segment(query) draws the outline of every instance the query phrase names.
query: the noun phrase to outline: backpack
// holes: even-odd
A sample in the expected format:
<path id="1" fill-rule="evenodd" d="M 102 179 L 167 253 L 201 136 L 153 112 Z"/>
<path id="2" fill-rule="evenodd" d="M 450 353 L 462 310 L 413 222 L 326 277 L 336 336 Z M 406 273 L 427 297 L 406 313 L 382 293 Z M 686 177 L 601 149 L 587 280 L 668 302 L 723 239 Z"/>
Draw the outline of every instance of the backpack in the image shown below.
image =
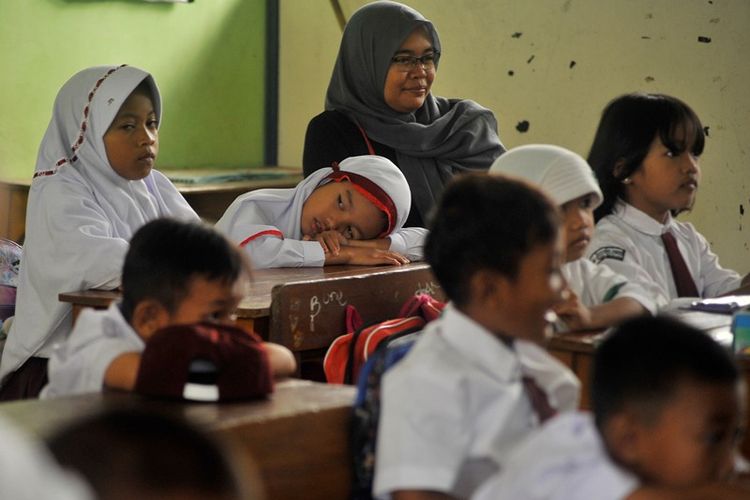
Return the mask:
<path id="1" fill-rule="evenodd" d="M 389 345 L 381 345 L 367 361 L 361 371 L 357 388 L 357 393 L 353 409 L 350 431 L 350 450 L 353 467 L 352 489 L 351 498 L 355 500 L 371 499 L 374 474 L 376 448 L 380 409 L 380 389 L 382 378 L 386 371 L 399 362 L 409 351 L 421 333 L 417 332 L 413 334 L 405 336 Z"/>
<path id="2" fill-rule="evenodd" d="M 346 313 L 347 333 L 335 339 L 329 347 L 324 359 L 324 368 L 326 379 L 329 383 L 349 384 L 356 384 L 361 369 L 375 350 L 381 345 L 386 345 L 396 339 L 422 330 L 427 323 L 439 316 L 445 304 L 426 294 L 417 294 L 410 298 L 402 307 L 398 317 L 366 326 L 362 326 L 362 320 L 355 308 L 351 305 L 347 306 Z"/>

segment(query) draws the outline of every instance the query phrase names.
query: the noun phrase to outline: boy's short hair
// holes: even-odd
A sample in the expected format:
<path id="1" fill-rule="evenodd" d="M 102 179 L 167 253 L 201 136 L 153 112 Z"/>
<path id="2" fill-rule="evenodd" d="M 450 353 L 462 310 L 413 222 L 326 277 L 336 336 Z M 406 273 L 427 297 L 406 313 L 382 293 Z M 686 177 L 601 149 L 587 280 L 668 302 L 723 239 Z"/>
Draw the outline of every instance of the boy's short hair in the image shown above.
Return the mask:
<path id="1" fill-rule="evenodd" d="M 155 299 L 170 312 L 174 311 L 187 294 L 191 279 L 199 276 L 211 281 L 234 283 L 244 272 L 249 274 L 249 267 L 240 252 L 225 238 L 211 227 L 198 222 L 186 222 L 164 218 L 150 221 L 139 229 L 132 238 L 124 263 L 122 277 L 123 300 L 122 305 L 124 316 L 129 320 L 136 305 L 146 299 Z"/>
<path id="2" fill-rule="evenodd" d="M 629 406 L 634 406 L 646 419 L 653 421 L 677 390 L 679 383 L 686 380 L 703 383 L 732 385 L 739 381 L 739 372 L 728 352 L 705 333 L 674 318 L 659 316 L 655 317 L 640 317 L 624 322 L 609 335 L 596 350 L 591 383 L 591 398 L 597 426 L 601 429 L 611 416 Z"/>
<path id="3" fill-rule="evenodd" d="M 517 277 L 521 260 L 534 246 L 553 242 L 558 236 L 559 215 L 552 202 L 537 189 L 522 181 L 498 175 L 478 174 L 465 174 L 451 182 L 446 189 L 433 219 L 425 247 L 425 257 L 450 300 L 460 306 L 470 300 L 469 282 L 475 272 L 485 269 L 495 271 L 512 279 Z"/>
<path id="4" fill-rule="evenodd" d="M 228 453 L 212 437 L 180 418 L 133 408 L 119 408 L 106 411 L 77 421 L 59 430 L 46 441 L 50 450 L 60 464 L 79 473 L 89 482 L 99 499 L 123 498 L 123 491 L 149 493 L 181 491 L 226 498 L 240 498 L 243 488 L 229 459 Z"/>

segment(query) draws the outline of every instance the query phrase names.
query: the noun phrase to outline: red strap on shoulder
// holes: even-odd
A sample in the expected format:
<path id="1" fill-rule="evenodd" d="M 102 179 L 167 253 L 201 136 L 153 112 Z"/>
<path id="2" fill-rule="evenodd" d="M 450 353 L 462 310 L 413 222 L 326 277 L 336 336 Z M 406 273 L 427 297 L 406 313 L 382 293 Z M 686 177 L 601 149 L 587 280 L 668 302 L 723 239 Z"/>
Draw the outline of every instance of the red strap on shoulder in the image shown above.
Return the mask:
<path id="1" fill-rule="evenodd" d="M 368 151 L 369 155 L 376 155 L 375 151 L 366 133 L 363 128 L 359 123 L 355 122 L 359 130 L 362 135 L 367 146 Z"/>

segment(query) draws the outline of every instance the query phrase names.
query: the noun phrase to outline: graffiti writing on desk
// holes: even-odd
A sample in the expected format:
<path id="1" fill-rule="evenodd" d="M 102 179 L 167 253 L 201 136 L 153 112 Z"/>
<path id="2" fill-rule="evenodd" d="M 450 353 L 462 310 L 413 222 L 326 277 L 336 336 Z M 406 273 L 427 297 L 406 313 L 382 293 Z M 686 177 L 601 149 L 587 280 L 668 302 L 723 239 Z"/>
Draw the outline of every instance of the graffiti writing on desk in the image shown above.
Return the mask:
<path id="1" fill-rule="evenodd" d="M 414 293 L 415 295 L 422 294 L 428 294 L 432 296 L 436 295 L 437 291 L 440 287 L 440 285 L 432 281 L 423 283 L 418 282 Z"/>
<path id="2" fill-rule="evenodd" d="M 342 307 L 347 306 L 347 300 L 344 299 L 344 295 L 342 291 L 332 291 L 322 295 L 322 300 L 317 295 L 313 295 L 310 299 L 310 325 L 309 329 L 311 332 L 315 330 L 315 318 L 321 311 L 324 305 L 332 304 L 336 304 Z"/>

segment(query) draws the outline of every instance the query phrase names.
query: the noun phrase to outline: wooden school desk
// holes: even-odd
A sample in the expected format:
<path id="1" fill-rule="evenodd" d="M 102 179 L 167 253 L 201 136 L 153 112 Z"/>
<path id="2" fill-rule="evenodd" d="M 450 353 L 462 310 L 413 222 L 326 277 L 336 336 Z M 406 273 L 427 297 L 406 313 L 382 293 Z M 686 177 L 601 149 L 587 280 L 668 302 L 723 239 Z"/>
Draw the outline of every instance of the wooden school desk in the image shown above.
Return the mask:
<path id="1" fill-rule="evenodd" d="M 268 499 L 348 499 L 351 482 L 351 461 L 349 457 L 349 422 L 355 391 L 353 387 L 323 384 L 299 380 L 290 380 L 277 384 L 275 393 L 267 400 L 237 403 L 195 403 L 159 401 L 125 393 L 92 394 L 51 400 L 27 400 L 0 404 L 0 417 L 39 437 L 48 436 L 64 424 L 105 409 L 128 407 L 158 411 L 179 415 L 232 443 L 238 451 L 251 459 L 246 465 L 251 470 L 239 472 L 250 478 L 258 473 Z"/>
<path id="2" fill-rule="evenodd" d="M 238 324 L 257 333 L 267 340 L 284 345 L 294 352 L 300 363 L 307 360 L 319 361 L 334 338 L 345 333 L 345 312 L 347 304 L 355 306 L 366 324 L 396 317 L 405 300 L 418 293 L 427 293 L 439 299 L 444 299 L 444 294 L 434 278 L 428 265 L 424 263 L 415 263 L 402 266 L 329 266 L 318 268 L 283 268 L 256 270 L 247 294 L 236 310 Z M 60 294 L 60 300 L 73 304 L 74 321 L 83 307 L 105 308 L 120 296 L 119 292 L 111 291 L 90 290 Z"/>
<path id="3" fill-rule="evenodd" d="M 231 202 L 238 196 L 246 192 L 263 188 L 287 188 L 296 186 L 302 179 L 301 168 L 285 167 L 266 167 L 262 168 L 221 170 L 208 169 L 194 170 L 175 170 L 169 169 L 161 172 L 171 178 L 182 182 L 174 182 L 175 186 L 201 218 L 207 221 L 214 222 L 219 219 Z M 22 241 L 25 233 L 25 222 L 26 208 L 31 178 L 0 180 L 0 213 L 5 214 L 6 219 L 0 221 L 0 236 L 18 242 Z M 221 180 L 223 179 L 240 179 L 238 180 Z"/>
<path id="4" fill-rule="evenodd" d="M 594 353 L 597 345 L 601 342 L 604 334 L 600 331 L 589 331 L 587 332 L 575 332 L 556 335 L 549 339 L 547 345 L 548 351 L 567 366 L 577 375 L 581 382 L 581 408 L 591 410 L 590 392 Z M 727 336 L 726 327 L 731 321 L 731 316 L 716 314 L 702 313 L 705 317 L 696 316 L 694 320 L 689 322 L 699 328 L 700 322 L 705 322 L 706 328 L 703 328 L 706 332 L 725 346 L 729 340 Z M 750 356 L 742 355 L 736 355 L 736 360 L 746 384 L 746 396 L 750 402 Z M 744 457 L 750 457 L 750 435 L 746 436 L 741 446 Z M 716 324 L 724 322 L 724 327 L 710 328 L 711 324 Z M 747 414 L 746 428 L 750 429 L 750 413 Z M 648 345 L 643 347 L 648 350 Z M 638 369 L 635 365 L 633 369 Z"/>

